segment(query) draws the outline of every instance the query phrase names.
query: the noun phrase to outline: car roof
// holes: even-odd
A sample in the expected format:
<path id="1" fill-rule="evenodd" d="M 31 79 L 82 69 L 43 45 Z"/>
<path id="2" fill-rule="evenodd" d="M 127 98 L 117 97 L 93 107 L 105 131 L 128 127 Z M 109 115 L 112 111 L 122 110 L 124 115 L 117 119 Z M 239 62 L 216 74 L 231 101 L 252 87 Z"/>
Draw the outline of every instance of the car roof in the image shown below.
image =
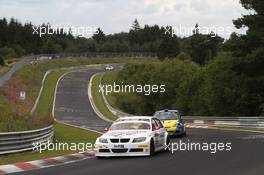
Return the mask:
<path id="1" fill-rule="evenodd" d="M 174 110 L 164 109 L 165 110 L 160 110 L 155 112 L 174 112 L 178 113 L 179 111 L 178 110 Z"/>
<path id="2" fill-rule="evenodd" d="M 150 121 L 150 119 L 155 118 L 157 117 L 149 116 L 131 116 L 129 117 L 121 117 L 114 122 L 129 121 Z"/>

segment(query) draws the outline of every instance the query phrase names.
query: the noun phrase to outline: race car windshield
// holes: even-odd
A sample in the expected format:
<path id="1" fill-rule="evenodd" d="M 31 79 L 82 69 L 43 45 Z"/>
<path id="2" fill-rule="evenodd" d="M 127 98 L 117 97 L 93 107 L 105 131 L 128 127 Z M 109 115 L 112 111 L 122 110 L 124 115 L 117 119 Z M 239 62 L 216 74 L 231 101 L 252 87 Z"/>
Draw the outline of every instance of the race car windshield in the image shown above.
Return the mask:
<path id="1" fill-rule="evenodd" d="M 127 123 L 119 123 L 115 124 L 110 127 L 110 130 L 150 130 L 150 125 L 147 123 L 136 122 L 134 123 L 131 122 Z"/>
<path id="2" fill-rule="evenodd" d="M 173 112 L 157 112 L 156 114 L 155 112 L 155 117 L 161 120 L 178 120 L 179 119 L 179 115 L 177 113 Z"/>

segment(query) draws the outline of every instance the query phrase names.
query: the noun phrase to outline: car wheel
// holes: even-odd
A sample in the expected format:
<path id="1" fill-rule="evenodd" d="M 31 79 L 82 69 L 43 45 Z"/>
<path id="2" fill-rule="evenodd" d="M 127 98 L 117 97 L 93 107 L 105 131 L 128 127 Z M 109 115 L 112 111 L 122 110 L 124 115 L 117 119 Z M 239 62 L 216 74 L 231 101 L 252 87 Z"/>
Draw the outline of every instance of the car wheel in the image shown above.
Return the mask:
<path id="1" fill-rule="evenodd" d="M 150 156 L 153 156 L 155 153 L 155 148 L 154 141 L 155 140 L 151 139 L 150 146 Z"/>

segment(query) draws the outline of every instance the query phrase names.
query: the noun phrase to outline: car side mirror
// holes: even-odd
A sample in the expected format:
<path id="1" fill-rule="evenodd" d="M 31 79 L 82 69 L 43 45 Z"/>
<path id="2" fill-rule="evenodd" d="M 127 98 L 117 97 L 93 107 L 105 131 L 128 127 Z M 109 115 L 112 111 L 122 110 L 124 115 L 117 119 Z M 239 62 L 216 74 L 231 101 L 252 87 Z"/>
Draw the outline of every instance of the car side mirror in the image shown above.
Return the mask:
<path id="1" fill-rule="evenodd" d="M 104 127 L 104 132 L 108 132 L 109 130 L 110 129 L 106 127 L 105 129 Z"/>
<path id="2" fill-rule="evenodd" d="M 159 126 L 155 126 L 154 130 L 159 130 L 161 128 Z"/>

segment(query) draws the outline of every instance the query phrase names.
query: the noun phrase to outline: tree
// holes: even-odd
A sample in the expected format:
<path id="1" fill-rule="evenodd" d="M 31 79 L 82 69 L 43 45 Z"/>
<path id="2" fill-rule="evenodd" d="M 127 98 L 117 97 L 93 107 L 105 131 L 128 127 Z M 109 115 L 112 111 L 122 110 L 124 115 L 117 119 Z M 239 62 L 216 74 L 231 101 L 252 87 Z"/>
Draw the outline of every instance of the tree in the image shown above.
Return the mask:
<path id="1" fill-rule="evenodd" d="M 200 34 L 199 27 L 198 23 L 197 25 L 196 23 L 195 28 L 193 31 L 193 35 Z"/>
<path id="2" fill-rule="evenodd" d="M 98 43 L 103 42 L 106 40 L 106 37 L 103 31 L 99 28 L 98 28 L 96 33 L 92 36 L 93 39 L 98 42 Z"/>
<path id="3" fill-rule="evenodd" d="M 183 42 L 182 47 L 183 51 L 187 53 L 191 56 L 193 61 L 200 64 L 205 64 L 207 63 L 216 56 L 217 56 L 218 52 L 221 50 L 224 39 L 220 37 L 217 35 L 214 36 L 216 37 L 212 37 L 212 34 L 203 34 L 199 33 L 198 23 L 197 25 L 196 23 L 195 29 L 192 36 L 183 39 Z"/>
<path id="4" fill-rule="evenodd" d="M 245 81 L 247 94 L 254 98 L 251 103 L 255 110 L 252 113 L 252 115 L 260 115 L 263 110 L 264 98 L 264 45 L 264 0 L 240 0 L 240 2 L 244 8 L 254 12 L 247 15 L 243 15 L 243 17 L 233 21 L 236 27 L 239 28 L 247 27 L 248 29 L 246 35 L 242 35 L 235 37 L 236 41 L 232 38 L 233 45 L 236 47 L 232 54 L 237 58 L 232 68 L 236 73 L 242 76 L 245 76 Z"/>
<path id="5" fill-rule="evenodd" d="M 141 29 L 141 28 L 137 19 L 135 19 L 133 23 L 131 28 L 132 28 L 133 31 L 137 31 Z"/>
<path id="6" fill-rule="evenodd" d="M 172 37 L 168 35 L 166 35 L 164 36 L 159 48 L 158 53 L 158 57 L 162 60 L 167 57 L 168 58 L 175 58 L 180 52 L 179 42 L 177 37 Z"/>

